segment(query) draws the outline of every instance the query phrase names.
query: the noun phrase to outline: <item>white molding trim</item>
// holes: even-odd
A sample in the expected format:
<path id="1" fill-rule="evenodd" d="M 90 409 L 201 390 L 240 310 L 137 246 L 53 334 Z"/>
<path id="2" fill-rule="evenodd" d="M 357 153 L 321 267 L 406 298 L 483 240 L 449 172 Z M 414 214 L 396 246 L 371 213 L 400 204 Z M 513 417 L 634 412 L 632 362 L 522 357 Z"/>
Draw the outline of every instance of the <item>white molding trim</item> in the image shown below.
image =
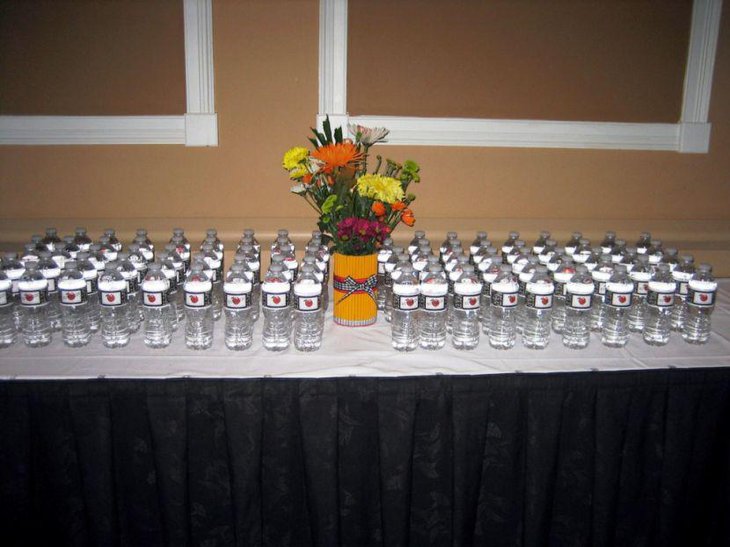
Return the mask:
<path id="1" fill-rule="evenodd" d="M 185 32 L 186 99 L 188 112 L 178 116 L 0 116 L 0 145 L 77 145 L 132 144 L 171 144 L 191 146 L 218 146 L 217 116 L 215 112 L 214 95 L 212 9 L 212 0 L 183 0 Z"/>
<path id="2" fill-rule="evenodd" d="M 694 0 L 688 57 L 685 79 L 681 122 L 675 124 L 657 123 L 619 123 L 611 122 L 448 118 L 432 118 L 364 115 L 351 117 L 347 114 L 346 99 L 347 65 L 347 0 L 320 0 L 320 90 L 319 113 L 316 121 L 319 128 L 328 114 L 333 127 L 340 126 L 347 133 L 347 123 L 387 127 L 390 131 L 386 144 L 398 145 L 517 147 L 640 150 L 673 151 L 685 153 L 708 153 L 711 127 L 707 120 L 722 0 Z M 343 52 L 344 59 L 335 56 L 336 52 Z"/>

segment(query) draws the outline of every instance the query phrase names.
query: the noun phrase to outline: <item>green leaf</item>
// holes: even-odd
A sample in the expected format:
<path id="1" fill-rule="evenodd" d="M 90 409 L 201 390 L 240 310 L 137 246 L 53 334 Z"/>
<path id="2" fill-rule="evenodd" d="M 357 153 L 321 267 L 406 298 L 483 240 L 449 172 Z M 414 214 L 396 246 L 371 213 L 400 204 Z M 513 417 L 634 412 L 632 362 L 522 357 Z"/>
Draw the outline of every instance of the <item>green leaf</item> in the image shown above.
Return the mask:
<path id="1" fill-rule="evenodd" d="M 312 143 L 316 150 L 317 149 L 319 148 L 319 144 L 317 140 L 313 138 L 309 138 L 308 140 Z"/>
<path id="2" fill-rule="evenodd" d="M 327 139 L 327 143 L 331 143 L 332 141 L 332 134 L 330 121 L 328 115 L 323 123 L 323 125 L 324 133 Z"/>
<path id="3" fill-rule="evenodd" d="M 328 215 L 324 215 L 322 218 L 322 222 L 325 223 L 329 223 L 330 221 L 330 217 Z"/>
<path id="4" fill-rule="evenodd" d="M 337 195 L 332 194 L 323 203 L 321 207 L 323 213 L 330 213 L 338 199 Z"/>
<path id="5" fill-rule="evenodd" d="M 338 143 L 342 143 L 343 140 L 342 127 L 337 127 L 335 130 L 334 134 L 335 142 Z"/>

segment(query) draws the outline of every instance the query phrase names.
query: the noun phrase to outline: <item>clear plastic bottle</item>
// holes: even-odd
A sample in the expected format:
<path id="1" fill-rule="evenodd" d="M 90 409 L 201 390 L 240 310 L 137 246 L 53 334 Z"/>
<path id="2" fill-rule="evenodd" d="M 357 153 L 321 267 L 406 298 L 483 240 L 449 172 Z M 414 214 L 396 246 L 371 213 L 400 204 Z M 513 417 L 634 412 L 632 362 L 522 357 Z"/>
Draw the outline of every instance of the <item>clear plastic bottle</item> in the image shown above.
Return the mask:
<path id="1" fill-rule="evenodd" d="M 12 283 L 4 271 L 0 269 L 0 348 L 5 348 L 10 346 L 15 343 L 17 331 L 13 317 L 13 309 L 15 306 L 15 301 L 12 294 Z"/>
<path id="2" fill-rule="evenodd" d="M 252 284 L 252 298 L 251 311 L 253 322 L 257 322 L 260 314 L 261 290 L 261 273 L 260 275 L 261 266 L 260 259 L 252 243 L 246 243 L 240 247 L 239 253 L 242 254 L 242 262 L 245 266 L 245 270 Z"/>
<path id="3" fill-rule="evenodd" d="M 48 250 L 52 252 L 56 250 L 56 247 L 62 247 L 63 242 L 58 236 L 56 227 L 50 227 L 45 230 L 45 237 L 41 240 Z"/>
<path id="4" fill-rule="evenodd" d="M 424 238 L 419 242 L 419 246 L 415 253 L 411 256 L 412 264 L 420 280 L 420 278 L 422 273 L 426 268 L 429 262 L 429 257 L 433 255 L 429 239 Z"/>
<path id="5" fill-rule="evenodd" d="M 62 245 L 57 245 L 51 253 L 51 257 L 54 262 L 63 270 L 65 266 L 65 262 L 71 259 L 71 255 L 64 250 Z"/>
<path id="6" fill-rule="evenodd" d="M 128 247 L 129 260 L 135 268 L 137 275 L 137 280 L 138 286 L 140 286 L 146 275 L 148 268 L 147 262 L 141 252 L 137 243 L 131 243 Z M 141 301 L 138 307 L 139 315 L 139 321 L 144 321 L 144 313 Z"/>
<path id="7" fill-rule="evenodd" d="M 169 283 L 167 277 L 162 270 L 162 266 L 158 261 L 149 265 L 146 275 L 141 284 L 141 299 L 144 316 L 144 341 L 146 346 L 153 348 L 165 348 L 171 343 L 173 330 L 170 318 L 169 308 L 170 304 L 168 292 Z"/>
<path id="8" fill-rule="evenodd" d="M 122 250 L 122 244 L 120 240 L 116 237 L 116 233 L 115 229 L 111 228 L 107 228 L 104 232 L 104 236 L 108 238 L 110 245 L 118 252 Z"/>
<path id="9" fill-rule="evenodd" d="M 558 334 L 562 333 L 565 325 L 567 297 L 567 284 L 572 278 L 576 272 L 575 265 L 568 255 L 564 255 L 562 263 L 552 275 L 555 289 L 553 308 L 551 316 L 551 322 L 552 330 Z"/>
<path id="10" fill-rule="evenodd" d="M 227 348 L 238 351 L 247 349 L 252 346 L 253 335 L 252 298 L 253 285 L 246 273 L 244 264 L 234 263 L 231 267 L 225 279 L 223 287 L 225 296 L 225 314 L 226 318 L 225 329 L 225 343 Z"/>
<path id="11" fill-rule="evenodd" d="M 489 311 L 491 304 L 491 285 L 495 280 L 501 271 L 501 257 L 495 254 L 479 263 L 479 271 L 481 275 L 482 284 L 481 303 L 479 312 L 483 333 L 489 335 L 488 329 L 489 327 Z"/>
<path id="12" fill-rule="evenodd" d="M 547 244 L 547 240 L 551 238 L 551 231 L 544 230 L 539 233 L 538 239 L 534 243 L 532 249 L 532 254 L 539 256 L 542 252 Z"/>
<path id="13" fill-rule="evenodd" d="M 517 305 L 514 312 L 517 333 L 521 334 L 524 326 L 525 318 L 525 312 L 526 290 L 527 285 L 531 280 L 534 275 L 536 269 L 539 264 L 533 262 L 529 262 L 516 277 L 518 282 Z"/>
<path id="14" fill-rule="evenodd" d="M 529 251 L 527 250 L 525 242 L 522 240 L 517 240 L 514 245 L 511 251 L 507 255 L 507 263 L 513 266 L 513 272 L 514 270 L 514 264 L 519 260 L 524 263 L 529 255 Z"/>
<path id="15" fill-rule="evenodd" d="M 318 350 L 321 345 L 324 326 L 324 312 L 322 306 L 322 285 L 313 264 L 304 264 L 294 285 L 294 306 L 295 310 L 293 332 L 294 347 L 299 351 L 309 352 Z"/>
<path id="16" fill-rule="evenodd" d="M 461 242 L 459 241 L 457 232 L 449 231 L 446 236 L 446 238 L 442 243 L 439 249 L 439 253 L 442 263 L 445 264 L 447 260 L 446 259 L 446 255 L 449 254 L 455 244 L 461 245 Z"/>
<path id="17" fill-rule="evenodd" d="M 130 333 L 135 333 L 140 329 L 141 321 L 139 295 L 139 284 L 137 270 L 130 260 L 128 252 L 123 251 L 118 253 L 117 260 L 117 267 L 127 284 L 127 309 Z"/>
<path id="18" fill-rule="evenodd" d="M 184 293 L 181 289 L 186 276 L 186 265 L 185 261 L 178 252 L 175 244 L 165 244 L 164 253 L 165 258 L 171 262 L 175 271 L 175 282 L 176 292 L 173 304 L 176 310 L 178 323 L 184 322 Z"/>
<path id="19" fill-rule="evenodd" d="M 5 252 L 2 262 L 2 268 L 11 282 L 11 296 L 16 305 L 13 308 L 13 314 L 14 324 L 17 331 L 21 331 L 21 319 L 22 313 L 20 305 L 20 300 L 18 284 L 25 271 L 25 267 L 21 261 L 17 257 L 17 253 L 13 252 Z"/>
<path id="20" fill-rule="evenodd" d="M 177 277 L 173 262 L 168 256 L 165 251 L 158 253 L 158 260 L 161 266 L 161 270 L 167 280 L 167 299 L 168 305 L 165 309 L 173 332 L 177 331 L 178 327 L 184 321 L 185 297 L 184 291 L 181 292 L 180 288 L 177 284 Z M 210 275 L 210 270 L 206 270 L 206 275 Z M 180 305 L 182 302 L 182 310 Z"/>
<path id="21" fill-rule="evenodd" d="M 20 259 L 24 264 L 30 261 L 37 262 L 40 258 L 37 250 L 34 244 L 30 243 L 24 244 L 24 250 Z M 49 254 L 50 257 L 50 251 Z"/>
<path id="22" fill-rule="evenodd" d="M 650 245 L 645 254 L 649 256 L 649 263 L 651 267 L 652 274 L 655 272 L 656 266 L 662 259 L 664 255 L 663 242 L 657 239 L 651 239 Z"/>
<path id="23" fill-rule="evenodd" d="M 612 260 L 614 264 L 623 264 L 626 268 L 629 273 L 632 271 L 635 264 L 637 260 L 638 255 L 635 247 L 627 247 L 619 258 L 620 259 L 616 260 L 616 255 L 612 255 Z"/>
<path id="24" fill-rule="evenodd" d="M 591 245 L 590 240 L 585 238 L 581 238 L 578 246 L 573 254 L 573 259 L 576 264 L 581 264 L 585 263 L 592 253 L 592 249 Z"/>
<path id="25" fill-rule="evenodd" d="M 564 247 L 565 253 L 572 256 L 576 251 L 578 247 L 583 236 L 582 232 L 576 231 L 571 233 L 571 237 L 566 243 Z"/>
<path id="26" fill-rule="evenodd" d="M 697 266 L 696 271 L 688 283 L 688 293 L 686 298 L 687 308 L 687 313 L 682 333 L 684 341 L 693 344 L 703 344 L 708 341 L 711 331 L 711 315 L 713 311 L 716 297 L 717 283 L 713 277 L 711 264 L 702 263 Z"/>
<path id="27" fill-rule="evenodd" d="M 127 282 L 118 268 L 118 263 L 114 261 L 108 263 L 106 268 L 98 281 L 98 293 L 101 306 L 101 331 L 103 346 L 111 348 L 125 347 L 130 341 L 130 329 L 127 299 Z"/>
<path id="28" fill-rule="evenodd" d="M 486 231 L 478 231 L 475 238 L 472 242 L 469 250 L 471 255 L 475 255 L 479 249 L 482 245 L 485 240 L 486 242 L 488 236 Z"/>
<path id="29" fill-rule="evenodd" d="M 539 262 L 544 265 L 549 265 L 556 255 L 561 256 L 564 254 L 564 250 L 562 247 L 558 247 L 556 241 L 552 239 L 548 239 L 542 251 L 538 256 Z"/>
<path id="30" fill-rule="evenodd" d="M 75 261 L 68 261 L 63 273 L 58 280 L 58 290 L 60 298 L 60 304 L 62 315 L 62 335 L 64 344 L 70 347 L 79 347 L 87 345 L 91 338 L 91 331 L 88 311 L 89 309 L 86 282 Z"/>
<path id="31" fill-rule="evenodd" d="M 102 269 L 99 269 L 97 263 L 91 263 L 89 252 L 80 252 L 77 258 L 77 267 L 83 276 L 87 286 L 88 310 L 90 326 L 92 333 L 96 332 L 100 329 L 101 321 L 101 307 L 98 290 L 98 280 L 100 276 L 105 270 L 106 265 L 102 262 L 100 265 Z"/>
<path id="32" fill-rule="evenodd" d="M 410 351 L 415 350 L 419 343 L 418 320 L 418 315 L 420 284 L 416 273 L 411 264 L 406 262 L 399 265 L 399 275 L 394 280 L 392 288 L 392 313 L 391 326 L 392 346 L 399 351 Z"/>
<path id="33" fill-rule="evenodd" d="M 248 228 L 244 230 L 242 239 L 245 239 L 247 243 L 250 243 L 253 247 L 257 255 L 259 255 L 261 247 L 259 242 L 255 237 L 255 230 Z"/>
<path id="34" fill-rule="evenodd" d="M 606 231 L 604 238 L 600 245 L 603 254 L 612 254 L 613 251 L 616 245 L 616 235 L 615 231 Z"/>
<path id="35" fill-rule="evenodd" d="M 591 311 L 591 330 L 598 332 L 602 331 L 606 314 L 605 297 L 606 289 L 606 285 L 614 271 L 614 265 L 611 258 L 606 256 L 602 256 L 597 265 L 591 272 L 594 283 L 594 293 Z"/>
<path id="36" fill-rule="evenodd" d="M 79 247 L 74 241 L 74 237 L 70 235 L 66 235 L 68 236 L 64 236 L 63 241 L 64 241 L 63 248 L 66 253 L 68 253 L 71 259 L 76 259 L 77 253 L 81 251 Z"/>
<path id="37" fill-rule="evenodd" d="M 675 293 L 675 302 L 672 315 L 672 329 L 680 332 L 683 328 L 687 311 L 687 305 L 686 300 L 688 293 L 688 284 L 695 271 L 694 262 L 694 257 L 691 255 L 684 255 L 679 258 L 678 266 L 673 270 L 672 274 L 674 279 L 677 284 L 677 289 Z"/>
<path id="38" fill-rule="evenodd" d="M 190 243 L 184 235 L 184 231 L 180 228 L 173 229 L 173 235 L 168 243 L 173 245 L 176 252 L 183 262 L 184 266 L 182 270 L 186 273 L 190 265 L 192 255 Z M 179 283 L 184 283 L 184 277 Z"/>
<path id="39" fill-rule="evenodd" d="M 118 251 L 116 249 L 112 244 L 108 236 L 104 235 L 99 238 L 99 242 L 100 250 L 103 256 L 103 259 L 105 263 L 116 260 Z M 75 258 L 75 256 L 67 247 L 66 250 L 70 252 L 72 257 Z"/>
<path id="40" fill-rule="evenodd" d="M 415 230 L 413 239 L 410 242 L 407 248 L 408 254 L 411 255 L 415 253 L 419 245 L 421 240 L 425 238 L 425 232 L 420 230 Z"/>
<path id="41" fill-rule="evenodd" d="M 466 254 L 458 255 L 452 254 L 452 258 L 450 262 L 446 264 L 446 270 L 449 292 L 447 312 L 447 333 L 453 333 L 454 317 L 454 286 L 456 282 L 461 276 L 465 266 L 470 265 L 468 256 Z"/>
<path id="42" fill-rule="evenodd" d="M 263 346 L 270 351 L 281 351 L 287 349 L 289 345 L 292 327 L 291 322 L 291 285 L 285 273 L 285 268 L 282 263 L 272 262 L 264 278 L 262 285 L 262 309 L 264 318 L 263 335 Z"/>
<path id="43" fill-rule="evenodd" d="M 453 307 L 454 311 L 452 337 L 452 344 L 456 349 L 463 350 L 475 349 L 479 345 L 480 332 L 479 311 L 481 300 L 482 284 L 474 269 L 473 265 L 467 264 L 463 266 L 461 274 L 454 284 Z"/>
<path id="44" fill-rule="evenodd" d="M 377 254 L 377 306 L 378 310 L 383 311 L 385 310 L 387 296 L 385 287 L 386 281 L 386 271 L 385 266 L 393 251 L 393 240 L 389 237 L 384 240 L 384 241 Z"/>
<path id="45" fill-rule="evenodd" d="M 551 327 L 551 314 L 553 303 L 554 285 L 548 273 L 547 267 L 543 265 L 538 265 L 532 278 L 528 283 L 526 288 L 525 315 L 524 325 L 522 331 L 522 339 L 524 347 L 531 349 L 545 349 L 549 343 Z"/>
<path id="46" fill-rule="evenodd" d="M 35 246 L 37 251 L 44 250 L 48 250 L 46 246 L 42 242 L 43 237 L 39 234 L 33 234 L 31 237 L 31 241 Z"/>
<path id="47" fill-rule="evenodd" d="M 518 282 L 509 265 L 503 264 L 500 273 L 491 285 L 491 302 L 489 314 L 489 326 L 488 330 L 490 346 L 497 349 L 509 349 L 514 346 L 516 338 L 516 313 L 518 298 Z"/>
<path id="48" fill-rule="evenodd" d="M 393 292 L 392 288 L 393 284 L 397 283 L 401 273 L 402 267 L 406 265 L 410 265 L 410 260 L 407 253 L 403 251 L 395 253 L 396 257 L 396 262 L 395 266 L 389 274 L 391 282 L 390 289 L 390 295 L 385 312 L 386 321 L 391 322 L 392 318 L 393 304 Z"/>
<path id="49" fill-rule="evenodd" d="M 279 229 L 277 232 L 277 236 L 271 246 L 271 255 L 278 254 L 281 245 L 293 245 L 293 244 L 289 236 L 289 231 L 286 229 Z"/>
<path id="50" fill-rule="evenodd" d="M 212 282 L 205 272 L 203 262 L 194 260 L 188 273 L 183 287 L 184 291 L 186 321 L 185 322 L 185 336 L 186 348 L 197 350 L 204 350 L 212 347 L 214 328 L 212 306 Z"/>
<path id="51" fill-rule="evenodd" d="M 501 250 L 503 263 L 507 265 L 507 256 L 512 250 L 514 246 L 516 241 L 519 240 L 520 234 L 516 231 L 511 231 L 503 244 Z"/>
<path id="52" fill-rule="evenodd" d="M 670 272 L 674 270 L 678 264 L 678 250 L 673 247 L 668 247 L 664 249 L 664 254 L 660 262 L 667 264 L 670 268 Z"/>
<path id="53" fill-rule="evenodd" d="M 612 262 L 616 264 L 618 263 L 622 263 L 624 257 L 628 251 L 626 241 L 622 239 L 616 239 L 613 248 L 610 253 L 612 258 Z M 632 247 L 633 254 L 636 255 L 636 248 Z"/>
<path id="54" fill-rule="evenodd" d="M 427 268 L 426 273 L 420 284 L 419 311 L 419 346 L 424 349 L 435 350 L 443 348 L 446 340 L 446 317 L 448 290 L 448 285 L 445 274 L 441 265 L 431 263 Z"/>
<path id="55" fill-rule="evenodd" d="M 589 345 L 591 329 L 591 308 L 594 289 L 593 278 L 585 265 L 578 265 L 575 269 L 575 273 L 566 284 L 566 311 L 565 322 L 562 332 L 562 339 L 563 345 L 571 349 L 584 349 Z"/>
<path id="56" fill-rule="evenodd" d="M 212 293 L 212 310 L 214 322 L 221 318 L 223 305 L 222 270 L 222 260 L 219 258 L 214 246 L 213 242 L 207 241 L 201 245 L 201 252 L 212 273 L 211 280 L 213 284 Z"/>
<path id="57" fill-rule="evenodd" d="M 146 230 L 142 229 L 137 230 L 138 234 L 135 238 L 133 242 L 140 246 L 139 247 L 140 252 L 148 263 L 154 262 L 155 256 L 155 251 L 154 246 L 147 236 Z"/>
<path id="58" fill-rule="evenodd" d="M 652 277 L 652 272 L 649 263 L 649 258 L 646 254 L 638 256 L 633 268 L 629 273 L 630 278 L 634 284 L 634 294 L 632 300 L 632 304 L 628 314 L 628 327 L 630 331 L 639 333 L 643 331 L 645 325 L 647 309 L 646 304 L 646 300 L 649 290 L 649 283 Z"/>
<path id="59" fill-rule="evenodd" d="M 670 265 L 663 263 L 657 265 L 656 272 L 649 282 L 649 289 L 646 299 L 647 312 L 643 336 L 645 343 L 656 346 L 662 346 L 667 344 L 670 338 L 672 309 L 674 302 L 674 295 L 676 288 L 676 283 L 671 274 Z"/>
<path id="60" fill-rule="evenodd" d="M 471 261 L 475 266 L 478 270 L 478 265 L 487 257 L 492 255 L 492 251 L 494 248 L 491 241 L 488 239 L 480 240 L 480 246 L 476 250 L 470 257 Z"/>
<path id="61" fill-rule="evenodd" d="M 48 304 L 47 289 L 48 283 L 35 262 L 28 262 L 24 272 L 18 283 L 21 312 L 21 332 L 25 344 L 30 347 L 40 347 L 50 344 L 52 337 L 52 331 L 48 315 Z"/>
<path id="62" fill-rule="evenodd" d="M 390 322 L 392 317 L 392 286 L 393 282 L 392 275 L 399 261 L 399 256 L 403 254 L 404 251 L 402 247 L 398 247 L 396 246 L 385 264 L 385 282 L 383 286 L 383 293 L 385 301 L 384 316 L 387 322 Z"/>
<path id="63" fill-rule="evenodd" d="M 60 331 L 62 319 L 59 294 L 57 284 L 61 274 L 61 270 L 57 263 L 52 260 L 50 251 L 45 250 L 39 252 L 39 259 L 37 263 L 39 269 L 48 282 L 48 317 L 53 331 Z"/>
<path id="64" fill-rule="evenodd" d="M 295 255 L 294 247 L 291 245 L 282 245 L 280 249 L 281 256 L 283 257 L 283 263 L 288 271 L 288 276 L 292 284 L 295 283 L 298 275 L 299 265 Z"/>
<path id="65" fill-rule="evenodd" d="M 635 246 L 638 254 L 645 254 L 649 248 L 651 243 L 651 234 L 648 232 L 641 232 L 638 240 L 637 241 Z"/>
<path id="66" fill-rule="evenodd" d="M 74 241 L 81 251 L 88 251 L 90 246 L 93 242 L 87 233 L 87 229 L 84 227 L 76 227 L 75 232 Z"/>
<path id="67" fill-rule="evenodd" d="M 615 266 L 614 272 L 606 285 L 606 291 L 604 299 L 606 309 L 601 336 L 602 343 L 607 347 L 622 348 L 628 343 L 630 332 L 628 326 L 628 313 L 631 308 L 634 284 L 629 277 L 624 266 L 619 264 Z"/>

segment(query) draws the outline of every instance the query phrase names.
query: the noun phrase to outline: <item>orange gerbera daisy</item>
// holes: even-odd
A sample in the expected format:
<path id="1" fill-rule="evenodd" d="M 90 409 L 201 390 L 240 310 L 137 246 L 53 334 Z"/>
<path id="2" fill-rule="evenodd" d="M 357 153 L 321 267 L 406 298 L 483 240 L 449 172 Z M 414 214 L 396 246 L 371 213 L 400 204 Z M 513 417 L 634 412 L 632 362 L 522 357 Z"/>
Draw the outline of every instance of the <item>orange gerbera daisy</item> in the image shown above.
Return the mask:
<path id="1" fill-rule="evenodd" d="M 391 209 L 394 211 L 401 211 L 405 209 L 406 208 L 406 204 L 401 201 L 397 201 L 391 205 Z"/>
<path id="2" fill-rule="evenodd" d="M 371 209 L 374 214 L 379 217 L 381 217 L 385 215 L 386 211 L 384 204 L 381 202 L 377 201 L 372 204 Z"/>
<path id="3" fill-rule="evenodd" d="M 325 164 L 321 171 L 328 173 L 332 173 L 335 168 L 345 167 L 350 166 L 359 162 L 363 159 L 363 153 L 358 151 L 356 146 L 350 142 L 344 142 L 342 143 L 334 143 L 320 147 L 311 153 L 311 157 L 321 160 Z"/>
<path id="4" fill-rule="evenodd" d="M 413 226 L 415 222 L 415 218 L 412 211 L 408 208 L 407 208 L 402 211 L 401 215 L 401 219 L 404 224 L 408 226 Z"/>

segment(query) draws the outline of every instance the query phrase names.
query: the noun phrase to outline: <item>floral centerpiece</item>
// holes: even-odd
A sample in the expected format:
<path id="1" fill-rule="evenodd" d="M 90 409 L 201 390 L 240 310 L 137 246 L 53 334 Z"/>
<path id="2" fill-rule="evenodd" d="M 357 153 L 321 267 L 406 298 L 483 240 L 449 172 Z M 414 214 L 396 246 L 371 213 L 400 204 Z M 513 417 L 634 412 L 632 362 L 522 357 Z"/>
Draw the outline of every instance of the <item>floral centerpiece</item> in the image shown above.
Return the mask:
<path id="1" fill-rule="evenodd" d="M 420 181 L 420 168 L 416 162 L 408 160 L 401 164 L 377 155 L 371 160 L 371 148 L 389 134 L 386 128 L 368 128 L 357 125 L 348 126 L 353 138 L 343 138 L 342 129 L 337 127 L 333 132 L 328 118 L 323 124 L 323 132 L 312 129 L 314 137 L 309 139 L 314 148 L 295 147 L 285 152 L 282 165 L 296 185 L 290 191 L 303 197 L 318 215 L 318 226 L 326 240 L 331 243 L 335 258 L 333 279 L 336 322 L 349 325 L 364 325 L 374 323 L 376 314 L 375 297 L 375 282 L 377 270 L 376 254 L 383 241 L 400 222 L 412 227 L 416 220 L 409 205 L 417 198 L 408 190 L 411 183 Z"/>

